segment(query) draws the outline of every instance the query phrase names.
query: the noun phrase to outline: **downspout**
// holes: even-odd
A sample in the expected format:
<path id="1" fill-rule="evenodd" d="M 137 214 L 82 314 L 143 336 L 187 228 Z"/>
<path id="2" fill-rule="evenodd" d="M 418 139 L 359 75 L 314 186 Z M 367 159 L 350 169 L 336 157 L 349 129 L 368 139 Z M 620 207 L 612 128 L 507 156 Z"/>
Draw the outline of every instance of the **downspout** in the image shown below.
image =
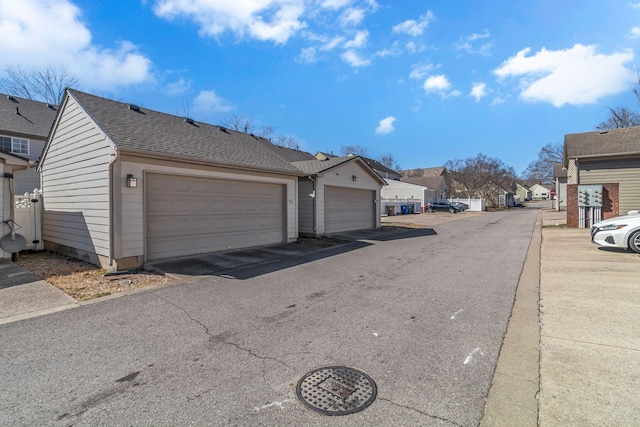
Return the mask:
<path id="1" fill-rule="evenodd" d="M 312 187 L 313 201 L 312 205 L 313 209 L 312 208 L 313 226 L 313 230 L 314 236 L 317 236 L 317 229 L 316 208 L 317 199 L 316 188 L 316 181 L 312 176 L 308 176 L 309 179 L 312 183 Z"/>
<path id="2" fill-rule="evenodd" d="M 113 167 L 116 162 L 119 158 L 119 153 L 117 145 L 114 149 L 114 154 L 112 154 L 113 158 L 109 161 L 109 183 L 110 181 L 109 189 L 109 267 L 113 266 L 114 252 L 114 193 L 113 189 L 115 184 L 114 179 Z"/>

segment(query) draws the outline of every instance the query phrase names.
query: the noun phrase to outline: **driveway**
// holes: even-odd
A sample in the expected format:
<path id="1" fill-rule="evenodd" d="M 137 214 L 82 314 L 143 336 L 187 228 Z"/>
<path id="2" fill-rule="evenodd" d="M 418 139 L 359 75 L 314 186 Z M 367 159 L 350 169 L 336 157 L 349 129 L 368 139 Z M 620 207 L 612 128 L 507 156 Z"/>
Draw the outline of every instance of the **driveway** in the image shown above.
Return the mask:
<path id="1" fill-rule="evenodd" d="M 520 209 L 465 217 L 429 228 L 363 238 L 355 243 L 327 249 L 323 255 L 305 254 L 276 262 L 263 262 L 231 269 L 228 276 L 194 276 L 181 284 L 81 306 L 77 309 L 0 326 L 2 362 L 0 366 L 0 425 L 328 425 L 419 425 L 472 426 L 480 421 L 538 210 Z M 367 373 L 377 385 L 377 395 L 370 407 L 351 415 L 330 418 L 305 408 L 296 398 L 295 386 L 302 377 L 314 369 L 329 366 L 349 366 Z"/>

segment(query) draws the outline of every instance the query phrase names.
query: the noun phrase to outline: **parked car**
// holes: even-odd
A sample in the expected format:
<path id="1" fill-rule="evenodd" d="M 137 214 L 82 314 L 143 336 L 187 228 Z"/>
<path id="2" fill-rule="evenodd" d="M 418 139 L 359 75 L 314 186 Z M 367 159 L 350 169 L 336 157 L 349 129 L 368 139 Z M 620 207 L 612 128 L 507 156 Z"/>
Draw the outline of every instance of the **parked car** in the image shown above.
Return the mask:
<path id="1" fill-rule="evenodd" d="M 457 201 L 452 201 L 450 202 L 449 202 L 452 206 L 457 207 L 460 211 L 464 211 L 469 209 L 469 205 L 468 205 L 465 203 Z"/>
<path id="2" fill-rule="evenodd" d="M 631 215 L 621 216 L 601 221 L 593 225 L 591 229 L 591 237 L 592 243 L 605 247 L 611 247 L 629 249 L 640 254 L 640 214 Z"/>
<path id="3" fill-rule="evenodd" d="M 454 206 L 448 202 L 434 202 L 432 203 L 427 203 L 425 206 L 425 210 L 428 212 L 443 211 L 447 211 L 451 213 L 456 213 L 460 210 L 459 208 Z"/>

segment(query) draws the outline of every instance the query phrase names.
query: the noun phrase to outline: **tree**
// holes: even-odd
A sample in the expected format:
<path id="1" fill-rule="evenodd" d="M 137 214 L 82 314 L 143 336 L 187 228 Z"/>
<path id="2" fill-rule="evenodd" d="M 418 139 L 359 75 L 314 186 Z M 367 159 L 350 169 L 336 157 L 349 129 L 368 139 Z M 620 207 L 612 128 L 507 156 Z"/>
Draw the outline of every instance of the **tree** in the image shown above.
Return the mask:
<path id="1" fill-rule="evenodd" d="M 460 193 L 466 197 L 473 198 L 483 198 L 487 199 L 489 205 L 497 205 L 498 200 L 496 196 L 498 187 L 505 190 L 511 189 L 515 179 L 515 172 L 513 168 L 505 164 L 499 159 L 489 157 L 483 154 L 479 154 L 475 157 L 470 157 L 466 159 L 457 159 L 448 161 L 445 165 L 449 175 L 453 192 Z"/>
<path id="2" fill-rule="evenodd" d="M 378 157 L 376 160 L 383 165 L 388 168 L 396 171 L 400 170 L 400 166 L 396 163 L 394 158 L 392 154 L 391 153 L 387 153 Z"/>
<path id="3" fill-rule="evenodd" d="M 243 115 L 235 115 L 225 118 L 222 122 L 223 125 L 229 128 L 240 132 L 249 133 L 268 139 L 271 142 L 276 145 L 298 150 L 299 146 L 298 142 L 294 137 L 276 134 L 277 127 L 268 125 L 262 126 L 258 126 L 253 118 L 254 117 Z"/>
<path id="4" fill-rule="evenodd" d="M 562 162 L 563 158 L 563 145 L 558 143 L 557 144 L 549 143 L 542 147 L 538 155 L 538 158 L 530 163 L 527 168 L 523 173 L 523 179 L 534 179 L 544 183 L 552 182 L 554 178 L 554 163 Z"/>
<path id="5" fill-rule="evenodd" d="M 348 146 L 342 146 L 341 149 L 341 154 L 344 156 L 352 155 L 357 156 L 366 156 L 368 151 L 369 150 L 365 147 L 358 145 L 352 145 Z"/>
<path id="6" fill-rule="evenodd" d="M 0 82 L 0 89 L 8 94 L 24 98 L 46 102 L 53 105 L 59 105 L 62 101 L 64 94 L 65 88 L 77 86 L 78 81 L 64 66 L 46 65 L 35 67 L 30 70 L 25 70 L 18 66 L 14 66 L 8 65 L 3 68 L 4 77 Z"/>
<path id="7" fill-rule="evenodd" d="M 598 125 L 595 128 L 599 130 L 604 130 L 622 128 L 626 128 L 640 125 L 640 116 L 637 112 L 632 111 L 625 107 L 618 107 L 614 108 L 609 108 L 609 117 Z M 634 93 L 640 98 L 640 92 L 635 92 L 639 89 L 634 89 Z"/>

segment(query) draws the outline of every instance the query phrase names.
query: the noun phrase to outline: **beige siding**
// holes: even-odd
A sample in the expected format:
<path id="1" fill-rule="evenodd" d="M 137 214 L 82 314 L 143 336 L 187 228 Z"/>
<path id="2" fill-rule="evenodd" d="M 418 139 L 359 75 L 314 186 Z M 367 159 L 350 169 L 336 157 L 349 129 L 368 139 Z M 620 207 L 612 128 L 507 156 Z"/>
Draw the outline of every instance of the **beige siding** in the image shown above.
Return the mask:
<path id="1" fill-rule="evenodd" d="M 625 160 L 591 161 L 581 161 L 579 165 L 579 184 L 586 184 L 619 183 L 619 211 L 621 215 L 625 214 L 629 211 L 634 210 L 640 210 L 640 159 L 629 159 Z"/>
<path id="2" fill-rule="evenodd" d="M 10 193 L 8 187 L 11 181 L 7 179 L 2 179 L 0 185 L 0 233 L 1 231 L 0 238 L 11 231 L 5 223 L 1 222 L 9 218 L 10 212 L 10 200 L 8 194 Z M 0 259 L 4 259 L 11 258 L 11 254 L 3 251 L 0 247 Z M 5 168 L 5 164 L 0 159 L 0 176 L 7 171 Z"/>
<path id="3" fill-rule="evenodd" d="M 113 170 L 117 181 L 121 184 L 115 186 L 114 191 L 115 232 L 114 237 L 114 255 L 116 259 L 126 257 L 141 256 L 145 255 L 144 204 L 145 175 L 150 173 L 209 178 L 215 178 L 240 181 L 251 181 L 267 183 L 281 184 L 285 186 L 286 201 L 286 237 L 288 241 L 294 241 L 298 236 L 297 203 L 297 177 L 283 176 L 272 174 L 234 170 L 207 166 L 148 159 L 132 156 L 122 156 L 122 162 Z M 126 188 L 125 183 L 127 173 L 137 177 L 137 188 Z"/>
<path id="4" fill-rule="evenodd" d="M 299 221 L 299 233 L 314 233 L 313 214 L 313 205 L 314 201 L 313 186 L 313 182 L 307 179 L 299 180 L 298 186 L 299 200 L 298 198 Z"/>
<path id="5" fill-rule="evenodd" d="M 361 166 L 356 162 L 352 161 L 339 167 L 334 168 L 327 172 L 323 175 L 318 177 L 316 187 L 316 225 L 317 229 L 316 232 L 319 236 L 325 234 L 325 186 L 333 187 L 348 188 L 367 190 L 375 191 L 375 212 L 380 212 L 380 183 Z M 375 215 L 375 227 L 380 227 L 380 215 Z M 357 178 L 356 182 L 351 178 L 355 175 Z"/>
<path id="6" fill-rule="evenodd" d="M 49 242 L 63 245 L 108 257 L 110 252 L 109 221 L 109 163 L 113 158 L 114 151 L 112 143 L 95 123 L 70 97 L 54 130 L 55 132 L 41 167 L 44 215 L 43 222 L 43 239 Z"/>

